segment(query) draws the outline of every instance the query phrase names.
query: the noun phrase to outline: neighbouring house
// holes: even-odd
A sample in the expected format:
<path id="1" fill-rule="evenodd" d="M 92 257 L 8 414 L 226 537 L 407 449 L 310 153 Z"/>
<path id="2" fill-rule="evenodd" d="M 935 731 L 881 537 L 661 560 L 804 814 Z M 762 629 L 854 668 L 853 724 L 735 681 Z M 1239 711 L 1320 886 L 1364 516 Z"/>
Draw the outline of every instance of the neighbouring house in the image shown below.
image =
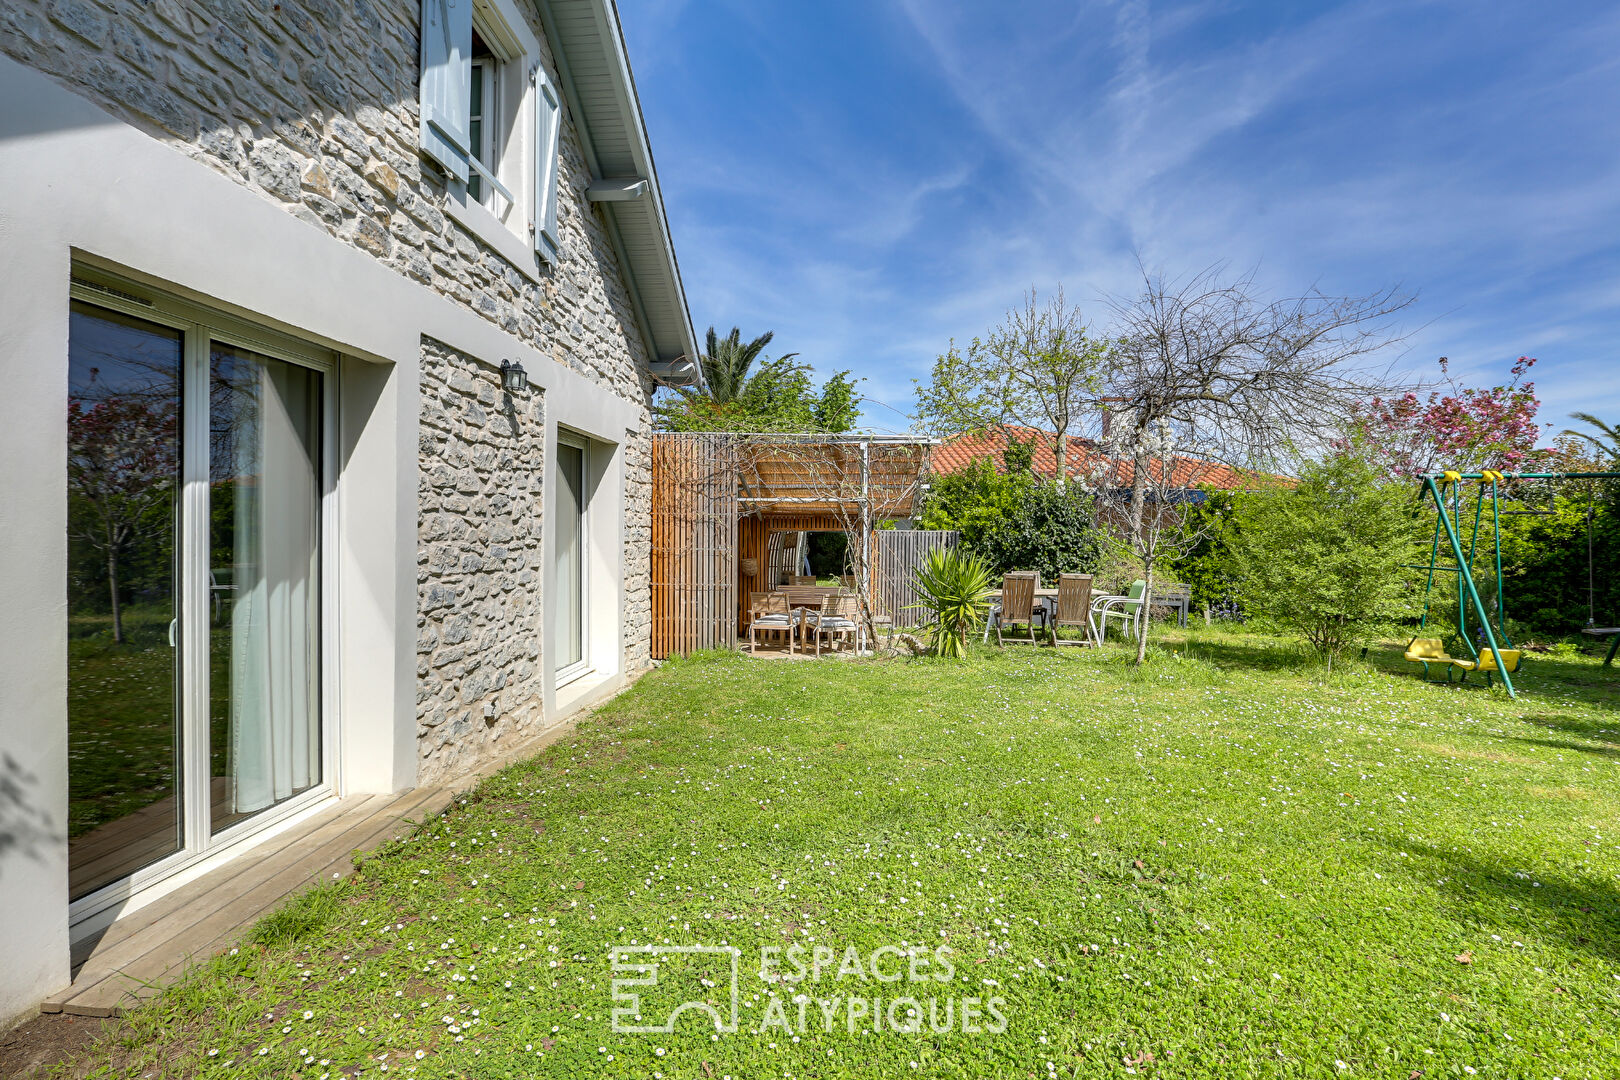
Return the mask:
<path id="1" fill-rule="evenodd" d="M 0 374 L 0 561 L 5 611 L 0 635 L 0 1025 L 65 987 L 72 957 L 116 919 L 248 852 L 299 843 L 301 823 L 335 800 L 444 784 L 541 736 L 651 663 L 651 398 L 657 384 L 696 385 L 695 342 L 615 4 L 612 0 L 8 0 L 0 9 Z"/>
<path id="2" fill-rule="evenodd" d="M 1004 426 L 949 438 L 934 448 L 931 465 L 935 475 L 950 475 L 982 459 L 1005 473 L 1004 457 L 1013 438 L 1032 447 L 1032 471 L 1039 477 L 1053 479 L 1057 474 L 1054 434 L 1031 428 Z M 1257 475 L 1220 462 L 1190 457 L 1175 457 L 1172 478 L 1189 500 L 1201 500 L 1204 487 L 1230 491 L 1252 485 Z M 1091 487 L 1100 476 L 1110 483 L 1130 485 L 1131 462 L 1112 462 L 1100 451 L 1096 441 L 1071 435 L 1065 442 L 1065 478 Z"/>

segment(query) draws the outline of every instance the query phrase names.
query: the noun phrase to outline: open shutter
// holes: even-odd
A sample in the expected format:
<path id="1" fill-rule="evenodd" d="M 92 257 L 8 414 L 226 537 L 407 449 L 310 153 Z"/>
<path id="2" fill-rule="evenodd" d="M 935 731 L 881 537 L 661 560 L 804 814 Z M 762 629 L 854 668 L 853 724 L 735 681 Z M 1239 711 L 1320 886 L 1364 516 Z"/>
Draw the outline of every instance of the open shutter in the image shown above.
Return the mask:
<path id="1" fill-rule="evenodd" d="M 538 257 L 549 263 L 556 263 L 560 249 L 557 220 L 560 124 L 561 118 L 560 100 L 543 67 L 535 68 L 536 138 L 535 198 L 534 215 L 534 244 Z"/>
<path id="2" fill-rule="evenodd" d="M 422 0 L 420 111 L 420 150 L 440 165 L 450 175 L 465 182 L 468 177 L 472 20 L 472 0 Z"/>

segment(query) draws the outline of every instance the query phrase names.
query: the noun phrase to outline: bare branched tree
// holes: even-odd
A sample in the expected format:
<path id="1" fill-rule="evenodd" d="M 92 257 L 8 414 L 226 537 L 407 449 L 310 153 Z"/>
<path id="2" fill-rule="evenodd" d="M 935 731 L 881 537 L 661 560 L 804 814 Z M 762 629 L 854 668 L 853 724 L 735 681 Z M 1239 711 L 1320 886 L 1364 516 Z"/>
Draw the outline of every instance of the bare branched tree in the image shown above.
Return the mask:
<path id="1" fill-rule="evenodd" d="M 1087 481 L 1095 500 L 1098 521 L 1139 566 L 1145 583 L 1135 661 L 1139 666 L 1145 658 L 1158 565 L 1188 555 L 1208 533 L 1209 525 L 1191 511 L 1196 504 L 1195 488 L 1201 463 L 1178 456 L 1175 429 L 1168 420 L 1160 420 L 1149 426 L 1113 429 L 1103 443 L 1103 453 L 1094 459 Z"/>
<path id="2" fill-rule="evenodd" d="M 1139 295 L 1109 300 L 1117 340 L 1109 351 L 1104 398 L 1111 433 L 1118 433 L 1141 454 L 1154 442 L 1145 434 L 1168 422 L 1183 451 L 1248 468 L 1275 469 L 1282 460 L 1318 448 L 1345 425 L 1357 404 L 1402 387 L 1383 355 L 1403 339 L 1392 320 L 1416 300 L 1396 287 L 1361 296 L 1329 296 L 1313 289 L 1297 297 L 1265 299 L 1252 272 L 1229 278 L 1223 264 L 1186 278 L 1169 279 L 1145 269 Z M 1150 469 L 1135 467 L 1129 519 L 1140 526 L 1148 490 Z"/>
<path id="3" fill-rule="evenodd" d="M 1042 304 L 1032 288 L 1021 306 L 1010 310 L 1001 324 L 982 339 L 975 338 L 964 353 L 953 344 L 936 362 L 928 385 L 918 381 L 916 418 L 923 429 L 944 437 L 1006 425 L 1017 425 L 1053 433 L 1058 482 L 1066 478 L 1067 440 L 1080 432 L 1083 419 L 1092 412 L 1107 351 L 1106 342 L 1089 337 L 1078 306 L 1069 304 L 1060 285 L 1055 296 Z"/>

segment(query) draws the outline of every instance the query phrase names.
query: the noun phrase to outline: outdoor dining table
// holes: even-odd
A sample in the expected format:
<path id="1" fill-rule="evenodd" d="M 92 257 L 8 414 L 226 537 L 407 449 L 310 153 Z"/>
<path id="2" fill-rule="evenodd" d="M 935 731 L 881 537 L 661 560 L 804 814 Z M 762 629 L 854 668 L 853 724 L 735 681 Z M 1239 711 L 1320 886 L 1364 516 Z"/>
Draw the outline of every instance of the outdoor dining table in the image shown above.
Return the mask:
<path id="1" fill-rule="evenodd" d="M 1059 592 L 1058 588 L 1040 588 L 1035 591 L 1035 600 L 1047 613 L 1049 624 L 1051 618 L 1055 616 L 1055 609 Z M 1132 600 L 1130 596 L 1107 594 L 1094 594 L 1090 601 L 1094 611 L 1099 601 L 1110 600 Z M 999 602 L 1003 594 L 1002 589 L 992 589 L 987 595 L 990 602 Z M 986 640 L 988 640 L 989 626 L 986 625 Z M 1093 631 L 1095 634 L 1095 626 L 1093 622 Z"/>
<path id="2" fill-rule="evenodd" d="M 1056 588 L 1038 588 L 1035 592 L 1035 600 L 1050 616 L 1060 591 Z M 1003 593 L 1001 589 L 993 589 L 988 594 L 988 599 L 993 603 L 1000 602 Z"/>

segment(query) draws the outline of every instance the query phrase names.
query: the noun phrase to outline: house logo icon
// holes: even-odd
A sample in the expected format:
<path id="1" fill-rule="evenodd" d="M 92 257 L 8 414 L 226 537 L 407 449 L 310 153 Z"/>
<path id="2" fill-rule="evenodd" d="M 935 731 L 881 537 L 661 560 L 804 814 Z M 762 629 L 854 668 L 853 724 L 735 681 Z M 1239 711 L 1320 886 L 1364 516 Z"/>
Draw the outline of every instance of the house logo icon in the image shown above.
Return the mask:
<path id="1" fill-rule="evenodd" d="M 646 945 L 613 946 L 610 951 L 612 978 L 612 1031 L 621 1034 L 673 1034 L 677 1019 L 688 1010 L 706 1013 L 711 1017 L 717 1032 L 728 1034 L 737 1032 L 739 1009 L 739 949 L 733 946 L 671 945 Z M 645 1023 L 642 1014 L 642 992 L 633 988 L 658 986 L 660 971 L 668 959 L 681 956 L 694 957 L 713 956 L 725 958 L 724 964 L 729 969 L 729 1016 L 708 1000 L 689 1000 L 676 1005 L 665 1017 L 663 1023 Z M 719 989 L 718 980 L 704 980 L 704 985 Z"/>

